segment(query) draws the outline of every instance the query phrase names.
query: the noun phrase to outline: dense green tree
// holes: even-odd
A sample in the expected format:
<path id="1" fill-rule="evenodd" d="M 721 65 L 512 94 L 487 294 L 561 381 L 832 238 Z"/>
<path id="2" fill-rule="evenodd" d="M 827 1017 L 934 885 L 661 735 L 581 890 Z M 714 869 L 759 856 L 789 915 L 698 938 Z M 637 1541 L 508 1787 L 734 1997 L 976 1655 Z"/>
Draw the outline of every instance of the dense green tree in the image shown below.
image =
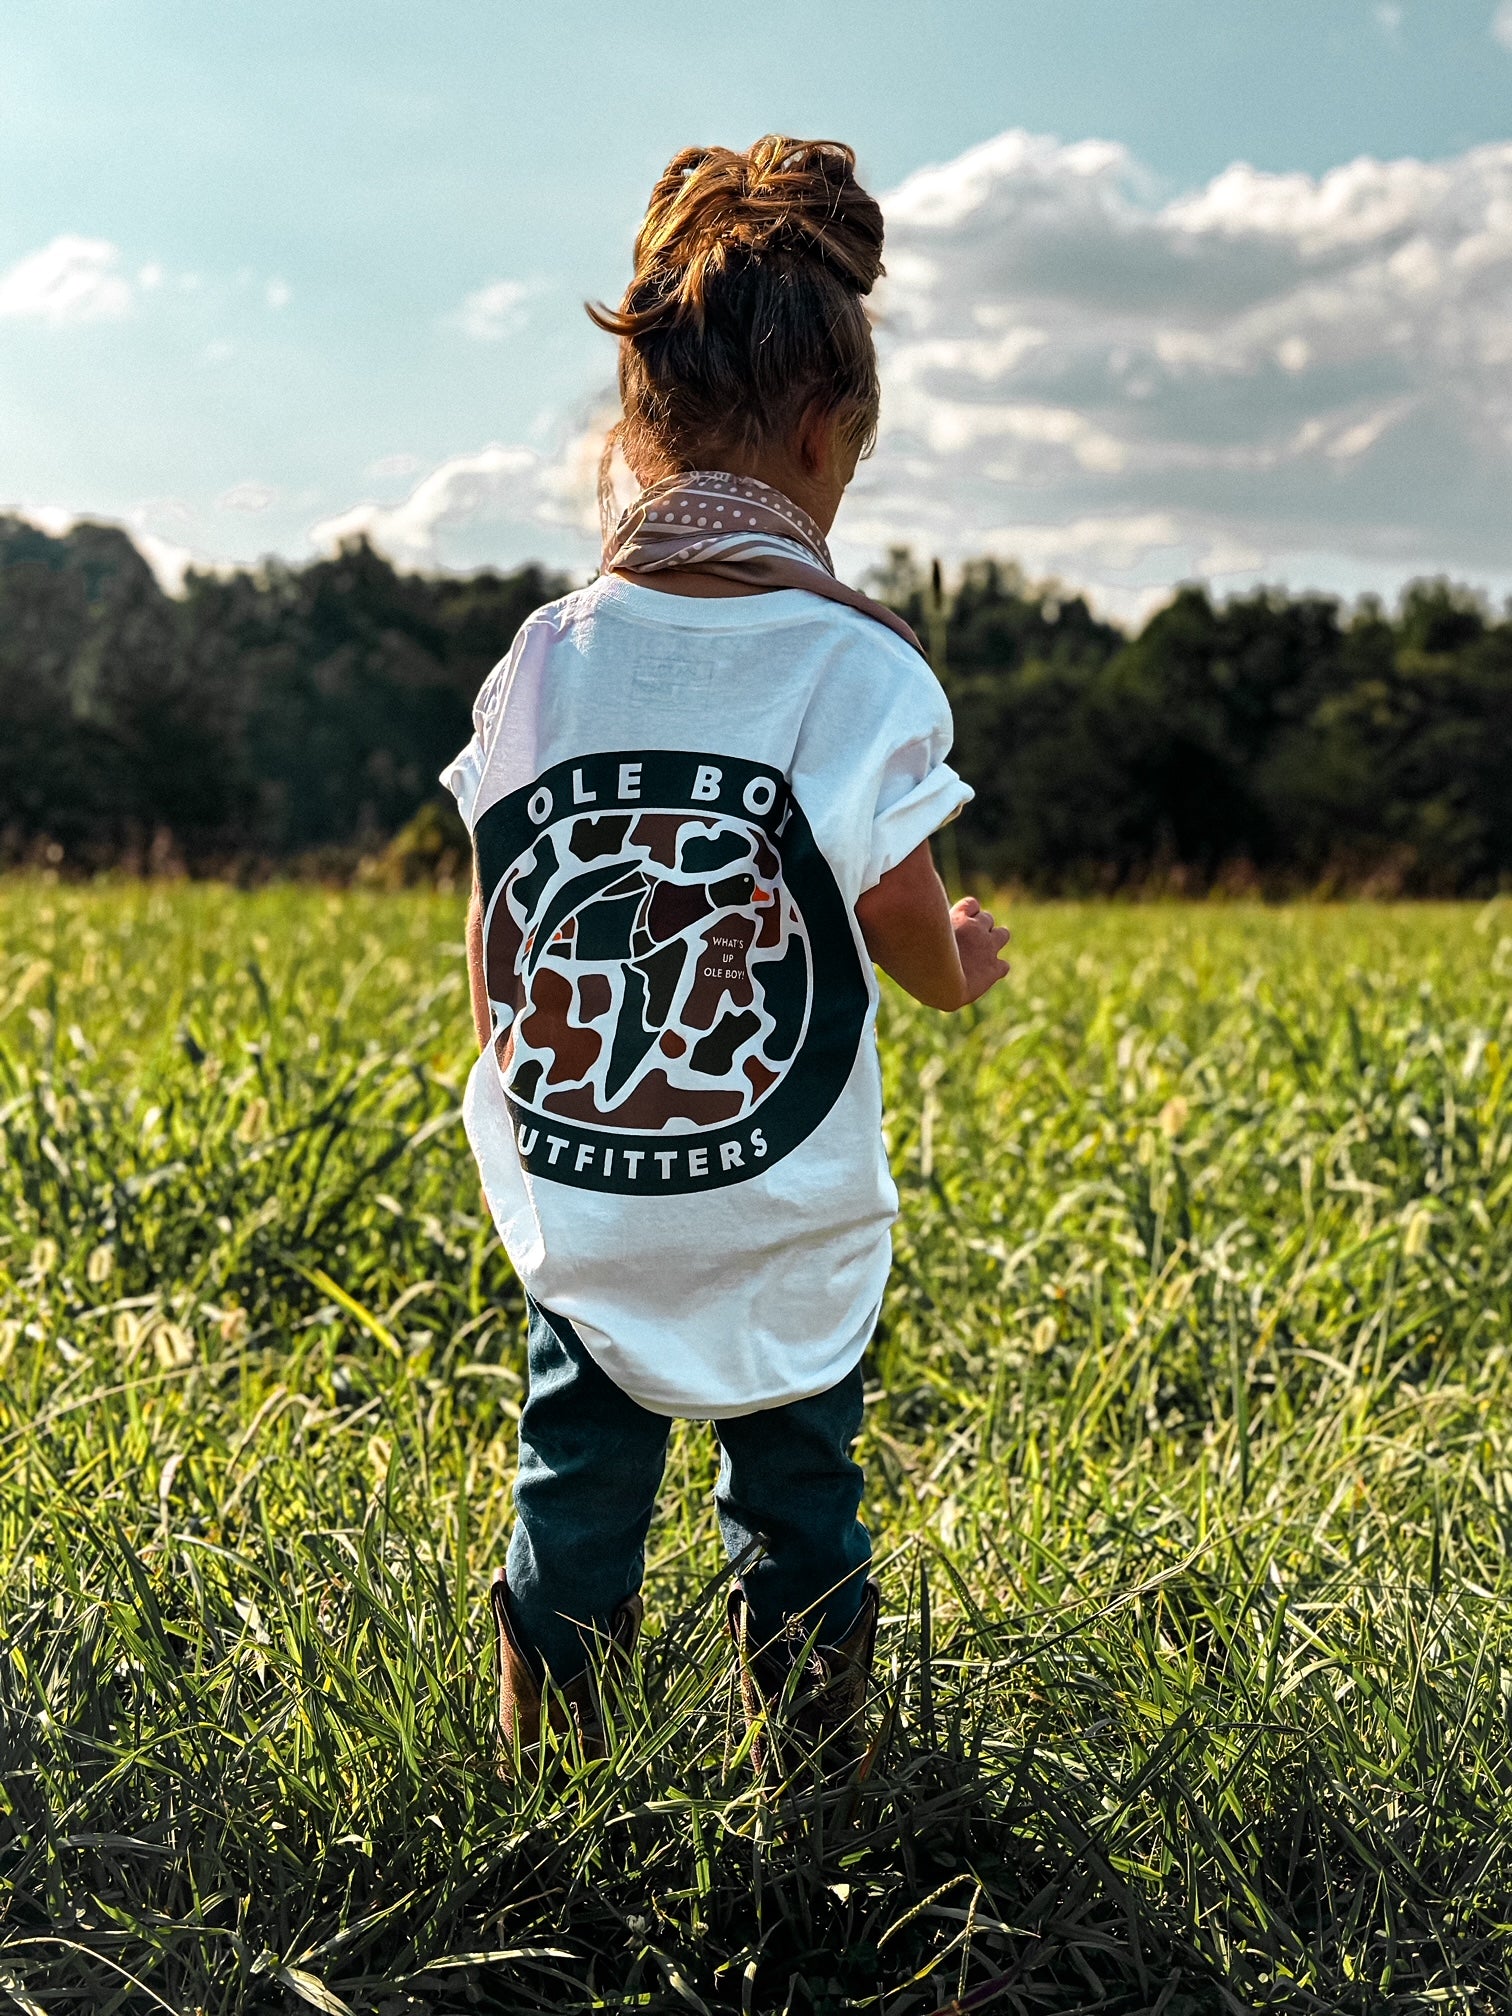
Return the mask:
<path id="1" fill-rule="evenodd" d="M 1093 875 L 1106 857 L 1102 838 L 1109 793 L 1118 782 L 1109 751 L 1099 740 L 1092 711 L 1098 678 L 1124 642 L 1120 631 L 1093 618 L 1084 600 L 1049 587 L 1031 588 L 1016 569 L 982 561 L 968 566 L 943 628 L 937 620 L 929 629 L 957 723 L 956 760 L 978 794 L 957 837 L 968 865 L 985 865 L 995 874 L 1021 880 L 1056 881 Z"/>
<path id="2" fill-rule="evenodd" d="M 948 843 L 964 874 L 1058 888 L 1117 887 L 1179 872 L 1200 884 L 1242 868 L 1280 886 L 1365 882 L 1417 891 L 1477 891 L 1512 881 L 1512 622 L 1444 580 L 1412 583 L 1393 616 L 1369 597 L 1347 611 L 1335 599 L 1266 590 L 1217 603 L 1199 586 L 1184 587 L 1132 637 L 1095 616 L 1083 597 L 994 561 L 972 562 L 953 587 L 898 549 L 875 583 L 925 639 L 956 712 L 956 762 L 978 794 Z M 81 525 L 60 539 L 0 517 L 0 852 L 14 860 L 48 844 L 76 868 L 137 859 L 168 847 L 198 870 L 319 859 L 338 869 L 379 848 L 423 812 L 430 824 L 404 860 L 454 859 L 460 836 L 437 790 L 437 771 L 466 738 L 476 689 L 528 613 L 567 586 L 537 568 L 450 578 L 401 574 L 363 542 L 312 565 L 190 577 L 183 597 L 165 596 L 129 538 L 114 528 Z"/>
<path id="3" fill-rule="evenodd" d="M 1184 587 L 1131 639 L 1093 617 L 1082 599 L 989 562 L 970 564 L 953 596 L 899 550 L 876 579 L 880 591 L 916 625 L 950 694 L 957 723 L 956 763 L 978 794 L 952 841 L 965 873 L 1061 888 L 1118 886 L 1179 872 L 1200 885 L 1240 868 L 1280 886 L 1370 882 L 1411 891 L 1472 891 L 1512 880 L 1512 621 L 1495 621 L 1477 596 L 1441 580 L 1412 583 L 1394 620 L 1368 597 L 1347 615 L 1335 599 L 1264 590 L 1216 604 L 1200 586 Z"/>
<path id="4" fill-rule="evenodd" d="M 402 575 L 363 542 L 303 569 L 272 563 L 254 573 L 190 575 L 183 598 L 165 596 L 129 539 L 110 528 L 81 526 L 57 540 L 16 521 L 0 520 L 0 838 L 12 858 L 46 838 L 78 866 L 134 857 L 162 834 L 194 865 L 224 866 L 238 859 L 279 860 L 328 848 L 352 853 L 385 840 L 437 794 L 437 771 L 466 739 L 476 690 L 527 614 L 566 587 L 537 568 L 457 579 Z"/>

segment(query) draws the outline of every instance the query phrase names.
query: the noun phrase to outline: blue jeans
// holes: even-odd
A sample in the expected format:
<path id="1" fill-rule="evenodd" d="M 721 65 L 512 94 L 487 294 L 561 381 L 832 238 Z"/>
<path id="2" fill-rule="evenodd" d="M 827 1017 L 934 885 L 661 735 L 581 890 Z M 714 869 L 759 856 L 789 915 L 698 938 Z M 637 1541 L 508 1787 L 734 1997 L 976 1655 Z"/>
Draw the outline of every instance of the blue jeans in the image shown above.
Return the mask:
<path id="1" fill-rule="evenodd" d="M 583 1669 L 587 1653 L 579 1624 L 605 1631 L 616 1608 L 639 1588 L 644 1570 L 644 1545 L 661 1480 L 671 1420 L 640 1407 L 599 1368 L 566 1320 L 532 1304 L 529 1328 L 529 1390 L 520 1425 L 520 1461 L 514 1495 L 517 1517 L 506 1560 L 511 1609 L 521 1634 L 561 1684 Z M 723 1452 L 715 1496 L 723 1543 L 733 1560 L 760 1538 L 766 1551 L 742 1574 L 754 1636 L 765 1640 L 796 1616 L 826 1644 L 844 1637 L 858 1614 L 871 1554 L 869 1536 L 857 1517 L 863 1474 L 848 1454 L 862 1420 L 862 1374 L 859 1366 L 833 1388 L 815 1397 L 713 1424 Z"/>

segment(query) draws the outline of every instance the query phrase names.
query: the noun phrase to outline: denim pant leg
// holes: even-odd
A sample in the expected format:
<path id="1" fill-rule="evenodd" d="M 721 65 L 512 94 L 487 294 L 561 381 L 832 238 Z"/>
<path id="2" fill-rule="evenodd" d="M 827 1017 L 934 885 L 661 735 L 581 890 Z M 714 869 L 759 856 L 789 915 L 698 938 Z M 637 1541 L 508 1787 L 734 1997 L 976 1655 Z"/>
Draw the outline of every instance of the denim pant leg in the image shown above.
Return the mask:
<path id="1" fill-rule="evenodd" d="M 644 1570 L 644 1545 L 664 1466 L 671 1421 L 639 1407 L 599 1368 L 565 1320 L 532 1304 L 529 1327 L 529 1388 L 519 1430 L 519 1464 L 514 1496 L 517 1517 L 506 1559 L 512 1615 L 524 1638 L 544 1659 L 560 1684 L 582 1670 L 587 1658 L 579 1623 L 606 1629 L 617 1606 L 639 1588 Z"/>
<path id="2" fill-rule="evenodd" d="M 863 1419 L 863 1378 L 859 1365 L 831 1390 L 798 1402 L 714 1424 L 724 1453 L 715 1496 L 723 1538 L 732 1559 L 760 1535 L 767 1551 L 742 1577 L 755 1633 L 762 1638 L 776 1635 L 788 1617 L 801 1618 L 805 1634 L 821 1623 L 820 1642 L 837 1643 L 854 1623 L 863 1595 L 871 1551 L 869 1535 L 857 1517 L 864 1476 L 849 1454 Z"/>

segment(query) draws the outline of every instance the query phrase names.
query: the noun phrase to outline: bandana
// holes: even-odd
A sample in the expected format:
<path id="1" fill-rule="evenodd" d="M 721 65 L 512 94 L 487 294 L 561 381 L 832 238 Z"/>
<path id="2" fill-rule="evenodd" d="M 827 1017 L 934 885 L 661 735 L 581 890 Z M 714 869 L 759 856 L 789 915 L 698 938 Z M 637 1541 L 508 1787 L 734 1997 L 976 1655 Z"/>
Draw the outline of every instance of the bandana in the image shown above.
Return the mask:
<path id="1" fill-rule="evenodd" d="M 814 521 L 781 492 L 752 478 L 717 471 L 679 472 L 646 489 L 622 516 L 604 544 L 602 570 L 631 577 L 674 571 L 731 580 L 759 588 L 800 588 L 857 610 L 880 622 L 927 657 L 916 635 L 905 621 L 887 606 L 837 580 L 826 541 Z"/>

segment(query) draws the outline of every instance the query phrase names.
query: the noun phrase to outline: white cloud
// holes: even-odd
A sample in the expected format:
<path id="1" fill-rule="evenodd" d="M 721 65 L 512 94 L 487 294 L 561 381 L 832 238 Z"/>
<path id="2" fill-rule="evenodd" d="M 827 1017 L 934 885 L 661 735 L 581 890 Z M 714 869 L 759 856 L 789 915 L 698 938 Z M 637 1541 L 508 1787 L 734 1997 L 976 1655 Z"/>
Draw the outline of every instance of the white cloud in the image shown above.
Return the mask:
<path id="1" fill-rule="evenodd" d="M 440 537 L 451 526 L 529 522 L 543 515 L 542 458 L 528 447 L 495 444 L 476 453 L 452 458 L 431 471 L 400 504 L 390 507 L 366 502 L 316 524 L 308 535 L 316 549 L 332 553 L 345 541 L 362 535 L 398 562 L 418 568 L 442 564 Z"/>
<path id="2" fill-rule="evenodd" d="M 159 500 L 133 510 L 124 522 L 108 513 L 82 512 L 58 505 L 14 503 L 0 506 L 6 513 L 34 526 L 54 538 L 63 538 L 80 522 L 113 525 L 126 532 L 154 574 L 166 594 L 181 595 L 189 569 L 227 573 L 232 569 L 225 563 L 210 561 L 188 547 L 148 531 L 147 516 L 183 509 L 169 500 Z"/>
<path id="3" fill-rule="evenodd" d="M 475 341 L 490 342 L 501 340 L 523 328 L 527 320 L 526 303 L 541 290 L 540 283 L 509 280 L 499 280 L 485 285 L 464 299 L 454 319 L 464 334 Z"/>
<path id="4" fill-rule="evenodd" d="M 1491 25 L 1491 36 L 1504 48 L 1512 53 L 1512 0 L 1500 0 Z"/>
<path id="5" fill-rule="evenodd" d="M 400 452 L 378 458 L 369 465 L 367 474 L 379 478 L 400 478 L 415 473 L 421 466 L 419 458 L 411 453 Z"/>
<path id="6" fill-rule="evenodd" d="M 877 300 L 884 394 L 879 452 L 862 467 L 837 527 L 836 556 L 854 577 L 895 542 L 953 561 L 991 551 L 1090 589 L 1109 610 L 1135 615 L 1178 579 L 1207 573 L 1229 587 L 1259 577 L 1354 591 L 1439 567 L 1512 586 L 1512 144 L 1486 146 L 1440 161 L 1357 159 L 1316 178 L 1231 165 L 1205 186 L 1169 197 L 1123 147 L 1012 133 L 912 177 L 886 198 L 889 278 Z M 586 412 L 581 425 L 535 447 L 497 445 L 443 462 L 392 507 L 367 502 L 314 528 L 321 547 L 361 530 L 407 566 L 480 561 L 505 550 L 586 559 L 594 549 L 596 465 L 610 414 Z M 410 476 L 416 464 L 397 456 L 373 464 L 374 476 Z M 513 293 L 494 303 L 498 320 L 520 307 Z"/>
<path id="7" fill-rule="evenodd" d="M 279 311 L 286 307 L 292 299 L 292 288 L 283 278 L 275 277 L 266 282 L 264 296 L 267 307 L 274 312 Z"/>
<path id="8" fill-rule="evenodd" d="M 81 518 L 80 514 L 58 505 L 38 505 L 10 504 L 5 507 L 5 515 L 18 517 L 53 538 L 63 538 Z"/>
<path id="9" fill-rule="evenodd" d="M 1406 8 L 1397 0 L 1379 0 L 1374 9 L 1375 21 L 1388 40 L 1399 44 Z"/>
<path id="10" fill-rule="evenodd" d="M 120 250 L 109 241 L 62 233 L 46 246 L 21 258 L 0 276 L 0 319 L 33 320 L 56 326 L 98 320 L 117 319 L 129 313 L 133 301 L 131 284 L 120 269 Z M 148 268 L 141 277 L 144 285 L 155 284 L 147 278 Z"/>
<path id="11" fill-rule="evenodd" d="M 160 586 L 167 595 L 178 596 L 183 593 L 186 577 L 191 568 L 222 573 L 231 571 L 223 565 L 211 566 L 189 548 L 134 526 L 130 535 L 151 568 Z"/>
<path id="12" fill-rule="evenodd" d="M 889 279 L 880 300 L 884 425 L 876 459 L 864 466 L 838 528 L 847 559 L 899 540 L 950 559 L 993 549 L 1101 589 L 1106 602 L 1203 570 L 1281 575 L 1332 564 L 1341 578 L 1374 568 L 1385 578 L 1429 565 L 1505 575 L 1512 546 L 1512 145 L 1488 145 L 1442 162 L 1355 160 L 1318 178 L 1231 166 L 1203 188 L 1160 202 L 1140 165 L 1121 147 L 1012 133 L 912 177 L 886 199 Z"/>
<path id="13" fill-rule="evenodd" d="M 128 512 L 125 528 L 166 594 L 177 597 L 183 593 L 189 570 L 222 573 L 230 571 L 224 564 L 212 561 L 178 538 L 171 537 L 153 529 L 154 524 L 166 523 L 185 532 L 193 525 L 194 513 L 182 498 L 167 496 L 143 500 Z"/>
<path id="14" fill-rule="evenodd" d="M 221 509 L 248 514 L 259 514 L 268 510 L 278 499 L 279 492 L 267 484 L 252 480 L 246 480 L 233 485 L 216 500 Z"/>

